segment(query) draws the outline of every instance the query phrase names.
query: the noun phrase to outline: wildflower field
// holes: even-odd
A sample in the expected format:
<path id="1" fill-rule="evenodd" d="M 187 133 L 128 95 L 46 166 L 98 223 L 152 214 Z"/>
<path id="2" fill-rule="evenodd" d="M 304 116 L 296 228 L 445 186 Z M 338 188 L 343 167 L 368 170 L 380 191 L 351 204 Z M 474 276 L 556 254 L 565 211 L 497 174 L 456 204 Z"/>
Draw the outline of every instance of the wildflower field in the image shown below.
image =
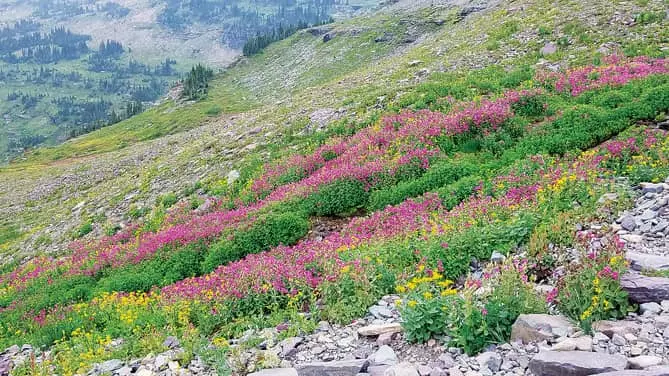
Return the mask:
<path id="1" fill-rule="evenodd" d="M 38 257 L 27 263 L 6 268 L 0 276 L 0 348 L 26 343 L 53 350 L 52 366 L 59 375 L 83 374 L 96 362 L 160 351 L 167 336 L 178 336 L 190 355 L 217 352 L 225 356 L 229 341 L 248 329 L 282 325 L 285 336 L 305 331 L 322 319 L 346 324 L 359 317 L 384 294 L 398 293 L 408 339 L 421 342 L 446 333 L 469 354 L 508 339 L 511 324 L 520 313 L 545 312 L 550 302 L 587 328 L 593 320 L 623 316 L 629 309 L 616 281 L 626 267 L 618 240 L 605 234 L 577 233 L 574 224 L 617 213 L 621 208 L 599 200 L 606 193 L 626 194 L 616 178 L 627 177 L 630 182 L 663 181 L 669 174 L 669 133 L 644 125 L 669 112 L 669 59 L 644 57 L 626 58 L 611 56 L 603 61 L 557 74 L 523 67 L 512 73 L 495 70 L 477 76 L 476 86 L 488 88 L 486 94 L 473 96 L 461 82 L 439 82 L 439 97 L 427 105 L 401 104 L 380 118 L 363 123 L 340 123 L 312 139 L 309 153 L 286 155 L 258 169 L 250 169 L 206 210 L 193 210 L 185 199 L 153 221 L 141 222 L 106 237 L 74 241 L 63 257 Z M 602 235 L 606 246 L 601 253 L 588 256 L 589 264 L 568 274 L 557 289 L 544 297 L 530 286 L 550 264 L 549 243 L 577 248 L 591 237 Z M 467 278 L 472 260 L 488 261 L 494 251 L 507 255 L 526 254 L 487 271 L 482 279 Z M 347 218 L 344 226 L 321 239 L 308 236 L 313 217 Z M 123 338 L 120 346 L 110 346 L 113 340 Z M 27 365 L 19 372 L 37 373 Z M 484 287 L 486 295 L 472 293 Z"/>

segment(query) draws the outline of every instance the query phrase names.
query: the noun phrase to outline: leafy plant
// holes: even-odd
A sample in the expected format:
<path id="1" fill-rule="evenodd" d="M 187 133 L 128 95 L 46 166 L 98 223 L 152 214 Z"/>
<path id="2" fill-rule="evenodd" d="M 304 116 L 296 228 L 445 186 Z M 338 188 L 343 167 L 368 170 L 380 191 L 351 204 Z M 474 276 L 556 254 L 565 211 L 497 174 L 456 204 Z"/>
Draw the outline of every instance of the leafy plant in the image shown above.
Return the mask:
<path id="1" fill-rule="evenodd" d="M 586 245 L 581 245 L 582 252 L 581 263 L 573 264 L 564 277 L 560 280 L 557 290 L 550 295 L 557 298 L 557 304 L 561 311 L 571 318 L 578 322 L 585 331 L 591 332 L 592 322 L 600 320 L 622 318 L 629 312 L 630 308 L 627 292 L 621 288 L 619 278 L 627 269 L 627 262 L 622 251 L 623 244 L 615 237 L 602 240 L 604 247 L 598 250 L 587 250 Z M 587 244 L 587 235 L 584 235 L 583 244 Z"/>

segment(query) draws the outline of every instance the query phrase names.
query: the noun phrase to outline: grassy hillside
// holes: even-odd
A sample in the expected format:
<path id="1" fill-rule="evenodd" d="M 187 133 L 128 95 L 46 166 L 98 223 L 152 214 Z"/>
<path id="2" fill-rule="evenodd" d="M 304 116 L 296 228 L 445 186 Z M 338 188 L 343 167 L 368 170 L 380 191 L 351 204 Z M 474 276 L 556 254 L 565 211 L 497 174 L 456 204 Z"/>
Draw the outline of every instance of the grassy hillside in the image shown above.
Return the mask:
<path id="1" fill-rule="evenodd" d="M 572 226 L 617 213 L 627 202 L 621 199 L 616 207 L 603 206 L 600 197 L 607 192 L 627 196 L 617 182 L 623 176 L 633 184 L 666 179 L 667 132 L 645 129 L 643 124 L 665 120 L 669 111 L 668 40 L 665 1 L 621 2 L 614 9 L 608 2 L 518 1 L 495 4 L 477 12 L 459 6 L 417 7 L 403 1 L 380 13 L 302 32 L 236 64 L 216 78 L 206 100 L 185 104 L 168 103 L 131 119 L 52 148 L 39 149 L 0 171 L 0 208 L 3 212 L 0 253 L 4 265 L 0 279 L 0 346 L 26 342 L 56 348 L 59 356 L 48 363 L 59 373 L 83 372 L 99 361 L 163 351 L 162 339 L 175 334 L 198 355 L 211 343 L 222 358 L 230 354 L 226 341 L 249 329 L 288 323 L 291 334 L 307 331 L 321 319 L 350 323 L 382 295 L 398 291 L 413 307 L 431 300 L 422 293 L 455 295 L 454 282 L 468 274 L 471 259 L 488 260 L 494 250 L 509 255 L 520 251 L 541 266 L 551 244 L 576 247 Z M 313 232 L 319 220 L 337 223 L 322 242 Z M 457 345 L 474 354 L 484 345 L 463 336 Z M 119 348 L 104 345 L 118 337 L 127 340 Z M 418 338 L 440 334 L 412 329 Z M 542 305 L 526 297 L 536 311 L 546 310 Z"/>

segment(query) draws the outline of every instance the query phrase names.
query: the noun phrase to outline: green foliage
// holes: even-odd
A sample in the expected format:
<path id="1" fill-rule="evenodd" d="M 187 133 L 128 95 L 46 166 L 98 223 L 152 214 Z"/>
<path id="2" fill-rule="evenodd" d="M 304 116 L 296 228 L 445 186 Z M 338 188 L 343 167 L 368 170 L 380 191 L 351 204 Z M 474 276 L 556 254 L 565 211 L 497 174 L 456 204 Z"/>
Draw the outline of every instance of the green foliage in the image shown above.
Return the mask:
<path id="1" fill-rule="evenodd" d="M 162 195 L 159 199 L 159 204 L 163 206 L 164 208 L 168 208 L 172 206 L 178 202 L 178 198 L 175 193 L 169 193 Z"/>
<path id="2" fill-rule="evenodd" d="M 421 177 L 405 181 L 390 187 L 373 191 L 370 195 L 367 210 L 378 210 L 383 208 L 388 205 L 393 205 L 398 204 L 410 197 L 416 197 L 426 192 L 435 190 L 470 174 L 476 170 L 476 166 L 472 163 L 465 161 L 459 163 L 446 159 L 430 167 Z"/>
<path id="3" fill-rule="evenodd" d="M 118 269 L 104 271 L 94 289 L 94 294 L 99 295 L 104 292 L 122 291 L 124 292 L 147 291 L 156 286 L 163 286 L 190 277 L 201 275 L 200 265 L 206 252 L 206 246 L 202 243 L 194 243 L 176 251 L 169 247 L 160 251 L 156 257 L 145 262 Z"/>
<path id="4" fill-rule="evenodd" d="M 368 201 L 369 194 L 365 187 L 363 182 L 353 179 L 342 179 L 322 187 L 316 192 L 310 195 L 304 202 L 303 206 L 310 214 L 320 216 L 343 216 L 349 214 L 365 205 Z"/>
<path id="5" fill-rule="evenodd" d="M 209 272 L 224 264 L 241 259 L 246 255 L 259 252 L 281 244 L 286 245 L 294 244 L 308 232 L 309 226 L 308 220 L 303 213 L 295 212 L 287 212 L 283 213 L 270 214 L 260 219 L 249 229 L 237 231 L 231 239 L 223 239 L 212 245 L 202 264 L 203 272 Z"/>
<path id="6" fill-rule="evenodd" d="M 625 272 L 627 268 L 623 254 L 616 240 L 607 238 L 602 251 L 587 253 L 583 251 L 580 264 L 572 264 L 566 275 L 559 281 L 558 288 L 557 303 L 562 312 L 579 323 L 586 332 L 592 332 L 592 323 L 599 320 L 616 319 L 625 317 L 630 310 L 627 292 L 621 288 L 619 278 Z"/>
<path id="7" fill-rule="evenodd" d="M 128 217 L 131 219 L 138 219 L 145 216 L 147 214 L 151 211 L 151 209 L 147 207 L 139 207 L 133 204 L 129 206 L 128 213 Z"/>
<path id="8" fill-rule="evenodd" d="M 424 266 L 419 266 L 419 275 L 411 279 L 404 285 L 398 286 L 398 292 L 407 294 L 401 308 L 404 329 L 408 340 L 416 342 L 426 342 L 429 338 L 448 336 L 452 339 L 450 344 L 461 348 L 468 354 L 476 354 L 489 345 L 508 341 L 511 333 L 511 327 L 521 313 L 541 313 L 547 311 L 544 298 L 535 291 L 526 274 L 526 262 L 518 260 L 513 260 L 500 267 L 493 267 L 485 273 L 485 279 L 468 281 L 465 288 L 459 293 L 453 289 L 453 282 L 442 277 L 439 273 L 432 270 L 426 273 Z"/>
<path id="9" fill-rule="evenodd" d="M 76 239 L 80 238 L 88 234 L 93 231 L 93 226 L 92 222 L 89 220 L 83 223 L 74 231 L 73 236 Z"/>
<path id="10" fill-rule="evenodd" d="M 635 22 L 643 25 L 661 22 L 663 20 L 667 17 L 665 12 L 660 12 L 644 11 L 635 16 Z"/>
<path id="11" fill-rule="evenodd" d="M 4 227 L 0 227 L 0 245 L 18 238 L 21 236 L 21 232 L 19 230 L 16 226 L 2 226 Z"/>

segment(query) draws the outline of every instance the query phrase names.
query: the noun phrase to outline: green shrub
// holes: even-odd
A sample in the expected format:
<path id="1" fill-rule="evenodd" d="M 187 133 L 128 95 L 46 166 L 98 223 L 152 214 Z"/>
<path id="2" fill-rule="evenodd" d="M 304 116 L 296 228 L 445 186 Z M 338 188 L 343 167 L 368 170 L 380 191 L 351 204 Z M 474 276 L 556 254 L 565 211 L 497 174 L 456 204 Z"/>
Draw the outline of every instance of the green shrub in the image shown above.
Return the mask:
<path id="1" fill-rule="evenodd" d="M 169 208 L 178 202 L 178 199 L 175 193 L 169 193 L 165 194 L 159 198 L 159 204 L 163 206 L 165 208 Z"/>
<path id="2" fill-rule="evenodd" d="M 309 225 L 308 221 L 303 213 L 287 212 L 279 214 L 270 214 L 259 220 L 247 230 L 239 230 L 234 234 L 232 239 L 223 239 L 212 245 L 202 264 L 202 272 L 211 272 L 221 265 L 238 260 L 249 254 L 260 252 L 279 245 L 292 245 L 308 233 Z"/>
<path id="3" fill-rule="evenodd" d="M 664 20 L 666 16 L 666 12 L 658 12 L 644 11 L 635 16 L 635 22 L 643 25 L 648 24 L 656 23 Z"/>
<path id="4" fill-rule="evenodd" d="M 603 241 L 604 245 L 603 249 L 595 253 L 583 251 L 580 264 L 573 263 L 567 273 L 558 283 L 557 302 L 561 312 L 580 323 L 581 328 L 588 332 L 592 331 L 592 323 L 599 320 L 616 319 L 625 317 L 630 310 L 630 306 L 627 292 L 621 288 L 619 278 L 626 270 L 625 258 L 619 244 L 612 238 L 607 241 Z"/>
<path id="5" fill-rule="evenodd" d="M 388 205 L 396 205 L 411 197 L 416 197 L 426 192 L 431 191 L 455 181 L 476 171 L 477 167 L 473 164 L 468 162 L 460 163 L 456 163 L 450 160 L 446 160 L 430 167 L 423 175 L 416 179 L 403 182 L 391 187 L 374 191 L 370 195 L 367 209 L 371 211 L 381 209 Z"/>
<path id="6" fill-rule="evenodd" d="M 91 221 L 89 220 L 80 225 L 74 232 L 73 237 L 76 239 L 80 238 L 88 234 L 93 231 L 93 225 Z"/>
<path id="7" fill-rule="evenodd" d="M 106 271 L 95 286 L 95 294 L 98 295 L 103 292 L 124 291 L 124 292 L 147 291 L 154 287 L 167 285 L 189 277 L 201 275 L 200 265 L 204 256 L 206 247 L 204 243 L 198 242 L 176 250 L 172 247 L 167 247 L 159 252 L 156 257 L 138 264 Z"/>
<path id="8" fill-rule="evenodd" d="M 434 270 L 427 270 L 424 265 L 418 267 L 418 275 L 397 288 L 398 292 L 406 295 L 400 307 L 406 338 L 414 342 L 425 342 L 429 339 L 446 335 L 452 339 L 450 345 L 462 348 L 466 353 L 471 355 L 479 352 L 490 344 L 503 343 L 509 340 L 513 323 L 521 313 L 541 313 L 547 311 L 544 298 L 535 291 L 526 274 L 526 261 L 512 260 L 501 266 L 493 266 L 486 271 L 484 279 L 468 281 L 464 289 L 459 293 L 453 289 L 453 282 Z"/>
<path id="9" fill-rule="evenodd" d="M 310 214 L 318 216 L 342 216 L 347 215 L 362 207 L 368 202 L 369 192 L 366 190 L 363 182 L 353 179 L 342 179 L 322 187 L 316 192 L 310 195 L 304 202 L 304 207 Z"/>

